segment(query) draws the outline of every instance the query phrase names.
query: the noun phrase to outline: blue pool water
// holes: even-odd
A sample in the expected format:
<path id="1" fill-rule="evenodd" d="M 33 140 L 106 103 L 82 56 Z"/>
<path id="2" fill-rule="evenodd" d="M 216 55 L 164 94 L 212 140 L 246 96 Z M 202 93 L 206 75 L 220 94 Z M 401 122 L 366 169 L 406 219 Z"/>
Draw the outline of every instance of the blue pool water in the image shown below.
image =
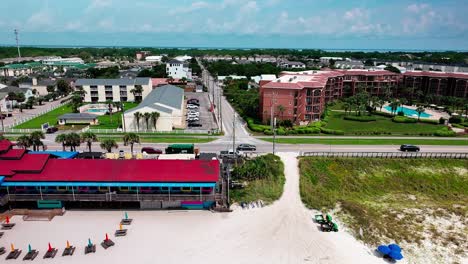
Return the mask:
<path id="1" fill-rule="evenodd" d="M 85 111 L 89 112 L 105 112 L 109 110 L 106 109 L 89 109 Z"/>
<path id="2" fill-rule="evenodd" d="M 417 117 L 418 116 L 418 112 L 415 111 L 415 110 L 404 107 L 398 107 L 397 111 L 395 112 L 397 113 L 401 111 L 403 111 L 406 116 L 413 116 Z M 431 117 L 431 115 L 424 112 L 422 112 L 420 116 L 422 118 L 426 118 Z M 389 111 L 391 112 L 391 110 L 392 110 L 390 106 L 385 106 L 384 108 Z"/>

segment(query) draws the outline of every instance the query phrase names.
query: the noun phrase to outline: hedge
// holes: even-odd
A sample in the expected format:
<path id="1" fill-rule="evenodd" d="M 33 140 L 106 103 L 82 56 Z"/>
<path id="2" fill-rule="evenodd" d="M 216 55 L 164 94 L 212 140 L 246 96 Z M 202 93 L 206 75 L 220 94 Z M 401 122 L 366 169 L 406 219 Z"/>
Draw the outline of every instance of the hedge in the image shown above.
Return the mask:
<path id="1" fill-rule="evenodd" d="M 344 135 L 344 131 L 340 130 L 336 130 L 324 128 L 322 127 L 321 129 L 320 127 L 320 131 L 325 134 L 341 135 Z"/>
<path id="2" fill-rule="evenodd" d="M 376 121 L 377 119 L 375 117 L 371 116 L 345 116 L 344 119 L 347 120 L 362 122 L 367 122 Z"/>
<path id="3" fill-rule="evenodd" d="M 251 118 L 247 118 L 247 122 L 249 129 L 255 132 L 261 132 L 263 133 L 265 129 L 269 129 L 272 127 L 265 125 L 255 124 L 253 119 Z"/>
<path id="4" fill-rule="evenodd" d="M 374 114 L 386 117 L 394 117 L 394 115 L 389 113 L 377 111 L 375 111 Z"/>
<path id="5" fill-rule="evenodd" d="M 417 119 L 410 118 L 403 116 L 396 116 L 392 118 L 392 121 L 398 123 L 417 123 Z"/>
<path id="6" fill-rule="evenodd" d="M 456 136 L 456 133 L 453 131 L 448 129 L 448 127 L 443 127 L 443 128 L 439 130 L 434 133 L 435 136 L 444 137 L 452 137 Z"/>
<path id="7" fill-rule="evenodd" d="M 422 123 L 432 124 L 437 125 L 439 124 L 439 120 L 427 119 L 420 119 L 419 122 Z"/>
<path id="8" fill-rule="evenodd" d="M 463 119 L 459 116 L 453 116 L 449 118 L 449 123 L 456 123 L 458 124 L 463 122 Z"/>

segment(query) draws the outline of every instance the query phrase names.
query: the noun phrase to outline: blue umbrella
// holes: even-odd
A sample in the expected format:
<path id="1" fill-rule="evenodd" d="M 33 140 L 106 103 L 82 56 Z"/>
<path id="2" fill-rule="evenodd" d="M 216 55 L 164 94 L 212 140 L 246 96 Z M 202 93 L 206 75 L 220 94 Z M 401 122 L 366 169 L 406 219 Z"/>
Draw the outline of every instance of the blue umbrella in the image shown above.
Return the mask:
<path id="1" fill-rule="evenodd" d="M 389 247 L 391 251 L 401 252 L 401 248 L 396 244 L 391 244 L 387 247 Z"/>
<path id="2" fill-rule="evenodd" d="M 391 258 L 395 260 L 399 260 L 403 259 L 403 257 L 401 253 L 397 251 L 392 251 L 387 255 Z"/>
<path id="3" fill-rule="evenodd" d="M 383 254 L 384 255 L 386 255 L 391 252 L 391 250 L 388 246 L 384 245 L 381 245 L 377 247 L 377 251 Z"/>

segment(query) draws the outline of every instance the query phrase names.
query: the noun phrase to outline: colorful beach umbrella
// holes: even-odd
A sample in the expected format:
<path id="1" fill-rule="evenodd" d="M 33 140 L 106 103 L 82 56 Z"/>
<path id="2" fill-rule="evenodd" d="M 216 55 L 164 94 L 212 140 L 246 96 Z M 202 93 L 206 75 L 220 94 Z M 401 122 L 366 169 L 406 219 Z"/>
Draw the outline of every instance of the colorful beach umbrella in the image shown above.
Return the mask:
<path id="1" fill-rule="evenodd" d="M 403 259 L 403 257 L 401 253 L 397 251 L 392 251 L 387 255 L 391 258 L 395 260 L 399 260 Z"/>
<path id="2" fill-rule="evenodd" d="M 93 245 L 90 238 L 88 240 L 88 246 L 92 246 Z"/>
<path id="3" fill-rule="evenodd" d="M 377 251 L 378 251 L 384 255 L 386 255 L 390 253 L 391 251 L 391 250 L 388 246 L 384 245 L 381 245 L 377 247 Z"/>
<path id="4" fill-rule="evenodd" d="M 400 246 L 399 246 L 396 244 L 391 244 L 387 247 L 389 247 L 391 251 L 401 252 L 401 250 Z"/>
<path id="5" fill-rule="evenodd" d="M 28 244 L 28 252 L 29 254 L 32 250 L 32 248 L 30 244 Z"/>
<path id="6" fill-rule="evenodd" d="M 128 215 L 126 211 L 125 214 L 125 219 L 128 219 Z"/>

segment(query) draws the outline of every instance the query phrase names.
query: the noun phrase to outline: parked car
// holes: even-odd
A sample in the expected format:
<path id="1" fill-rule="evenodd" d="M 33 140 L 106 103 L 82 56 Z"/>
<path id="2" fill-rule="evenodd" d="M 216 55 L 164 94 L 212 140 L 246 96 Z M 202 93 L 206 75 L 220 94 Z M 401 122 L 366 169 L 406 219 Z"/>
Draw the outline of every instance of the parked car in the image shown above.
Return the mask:
<path id="1" fill-rule="evenodd" d="M 189 117 L 188 116 L 187 121 L 199 121 L 199 117 Z"/>
<path id="2" fill-rule="evenodd" d="M 188 109 L 198 109 L 199 107 L 197 105 L 189 104 L 187 106 Z"/>
<path id="3" fill-rule="evenodd" d="M 151 154 L 163 154 L 163 151 L 159 149 L 157 149 L 150 147 L 143 147 L 141 150 L 142 153 Z"/>
<path id="4" fill-rule="evenodd" d="M 188 125 L 188 127 L 202 127 L 202 124 L 198 122 L 189 122 Z"/>
<path id="5" fill-rule="evenodd" d="M 198 101 L 189 101 L 191 100 L 187 101 L 187 104 L 190 104 L 199 106 L 200 105 Z"/>
<path id="6" fill-rule="evenodd" d="M 198 112 L 194 113 L 193 112 L 191 113 L 187 113 L 187 116 L 192 117 L 199 117 L 199 113 Z"/>
<path id="7" fill-rule="evenodd" d="M 49 127 L 46 129 L 46 133 L 49 134 L 51 134 L 57 132 L 58 130 L 58 128 L 56 127 Z"/>
<path id="8" fill-rule="evenodd" d="M 251 144 L 239 144 L 237 148 L 238 151 L 256 151 L 256 146 Z"/>
<path id="9" fill-rule="evenodd" d="M 124 150 L 120 150 L 119 153 L 119 158 L 121 159 L 125 158 L 125 154 Z"/>
<path id="10" fill-rule="evenodd" d="M 410 151 L 419 152 L 420 150 L 420 148 L 419 147 L 414 145 L 405 144 L 400 146 L 400 151 L 406 151 L 404 152 Z"/>

